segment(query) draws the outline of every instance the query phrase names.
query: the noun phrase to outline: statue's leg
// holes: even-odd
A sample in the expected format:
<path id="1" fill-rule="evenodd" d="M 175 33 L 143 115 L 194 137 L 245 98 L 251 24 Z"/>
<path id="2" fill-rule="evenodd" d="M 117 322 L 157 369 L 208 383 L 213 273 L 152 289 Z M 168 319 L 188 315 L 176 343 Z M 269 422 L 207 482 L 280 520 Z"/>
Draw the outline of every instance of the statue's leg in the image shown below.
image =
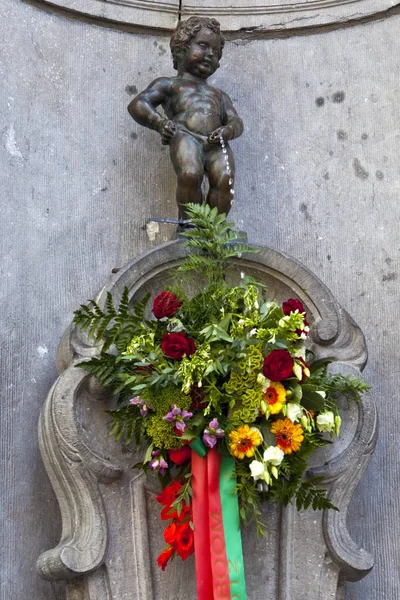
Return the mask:
<path id="1" fill-rule="evenodd" d="M 230 147 L 226 145 L 227 154 L 222 153 L 222 148 L 218 147 L 212 148 L 206 152 L 206 162 L 205 164 L 209 179 L 210 187 L 207 199 L 207 203 L 212 207 L 217 207 L 219 212 L 228 214 L 231 207 L 231 196 L 230 191 L 233 187 L 235 169 L 233 153 Z M 228 164 L 225 157 L 228 156 Z"/>
<path id="2" fill-rule="evenodd" d="M 201 143 L 189 134 L 184 132 L 178 132 L 171 140 L 170 145 L 169 143 L 171 160 L 177 176 L 177 182 L 176 199 L 179 211 L 179 218 L 185 219 L 187 216 L 185 210 L 185 204 L 189 202 L 196 203 L 202 203 L 202 198 L 201 185 L 204 174 L 204 152 Z"/>

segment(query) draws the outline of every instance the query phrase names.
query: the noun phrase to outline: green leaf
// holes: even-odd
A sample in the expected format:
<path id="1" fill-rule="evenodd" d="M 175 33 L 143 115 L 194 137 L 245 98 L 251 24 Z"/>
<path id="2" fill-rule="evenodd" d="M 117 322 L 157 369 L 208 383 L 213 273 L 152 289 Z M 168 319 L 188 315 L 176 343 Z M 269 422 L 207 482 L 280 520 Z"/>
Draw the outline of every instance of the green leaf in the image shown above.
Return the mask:
<path id="1" fill-rule="evenodd" d="M 294 381 L 289 384 L 288 388 L 292 393 L 289 397 L 289 402 L 293 402 L 298 403 L 302 400 L 303 394 L 303 390 L 301 385 Z"/>
<path id="2" fill-rule="evenodd" d="M 152 457 L 152 454 L 154 446 L 154 443 L 151 443 L 147 449 L 146 452 L 143 462 L 144 464 L 149 463 Z"/>
<path id="3" fill-rule="evenodd" d="M 302 389 L 303 395 L 301 401 L 302 405 L 309 410 L 319 411 L 323 411 L 325 408 L 325 398 L 315 390 L 319 389 L 315 386 L 306 384 L 302 384 Z"/>

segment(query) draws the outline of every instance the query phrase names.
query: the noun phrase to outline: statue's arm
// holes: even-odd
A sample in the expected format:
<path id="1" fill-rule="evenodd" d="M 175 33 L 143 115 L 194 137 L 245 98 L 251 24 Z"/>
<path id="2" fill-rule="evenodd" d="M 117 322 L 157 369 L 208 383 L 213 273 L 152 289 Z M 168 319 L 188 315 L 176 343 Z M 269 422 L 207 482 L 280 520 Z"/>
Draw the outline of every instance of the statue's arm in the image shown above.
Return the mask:
<path id="1" fill-rule="evenodd" d="M 159 132 L 161 124 L 166 120 L 157 112 L 156 108 L 162 104 L 166 99 L 170 92 L 172 84 L 170 78 L 159 78 L 154 81 L 143 91 L 136 96 L 129 104 L 128 110 L 133 119 L 139 124 Z"/>
<path id="2" fill-rule="evenodd" d="M 241 119 L 238 115 L 229 96 L 224 92 L 222 92 L 223 112 L 223 125 L 231 130 L 231 134 L 229 135 L 229 139 L 233 139 L 239 137 L 243 132 L 244 128 L 243 123 Z"/>

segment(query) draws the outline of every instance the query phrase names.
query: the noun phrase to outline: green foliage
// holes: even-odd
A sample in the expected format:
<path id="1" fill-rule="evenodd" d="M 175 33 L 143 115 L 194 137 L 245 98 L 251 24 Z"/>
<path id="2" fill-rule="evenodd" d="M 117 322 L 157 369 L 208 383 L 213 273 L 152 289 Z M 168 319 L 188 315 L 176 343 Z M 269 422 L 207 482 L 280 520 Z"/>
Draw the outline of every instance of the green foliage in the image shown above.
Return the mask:
<path id="1" fill-rule="evenodd" d="M 259 535 L 264 535 L 264 530 L 266 525 L 261 518 L 262 514 L 260 506 L 263 498 L 258 489 L 256 483 L 251 476 L 248 467 L 248 462 L 240 462 L 236 461 L 236 470 L 237 480 L 236 493 L 238 494 L 239 504 L 239 510 L 240 518 L 244 525 L 247 526 L 253 522 L 255 523 L 258 536 Z"/>
<path id="2" fill-rule="evenodd" d="M 140 446 L 142 442 L 145 429 L 143 418 L 141 417 L 139 408 L 129 405 L 107 412 L 112 416 L 113 423 L 110 430 L 109 435 L 115 437 L 116 441 L 124 440 L 127 445 L 134 439 L 137 446 Z"/>
<path id="3" fill-rule="evenodd" d="M 327 496 L 327 491 L 318 487 L 323 481 L 323 477 L 315 477 L 301 482 L 296 491 L 296 506 L 297 510 L 307 509 L 311 506 L 313 510 L 333 509 L 338 510 L 336 506 L 332 504 L 332 503 Z"/>
<path id="4" fill-rule="evenodd" d="M 114 343 L 119 352 L 123 352 L 135 334 L 142 330 L 145 323 L 145 311 L 150 295 L 149 293 L 140 301 L 133 306 L 133 315 L 130 308 L 128 287 L 124 289 L 118 311 L 114 306 L 112 296 L 108 291 L 106 301 L 106 311 L 102 310 L 95 300 L 89 300 L 88 305 L 81 305 L 81 308 L 75 311 L 74 322 L 79 329 L 87 331 L 88 337 L 98 343 L 104 340 L 102 351 L 104 354 Z"/>
<path id="5" fill-rule="evenodd" d="M 247 244 L 237 241 L 244 237 L 233 229 L 233 223 L 227 222 L 225 214 L 219 214 L 217 208 L 212 208 L 206 204 L 195 204 L 191 203 L 185 205 L 185 209 L 189 216 L 191 223 L 196 226 L 181 234 L 188 239 L 184 245 L 193 251 L 185 260 L 179 269 L 181 272 L 188 271 L 195 271 L 206 275 L 210 283 L 223 282 L 228 266 L 228 258 L 239 257 L 246 252 L 257 252 L 258 250 Z"/>
<path id="6" fill-rule="evenodd" d="M 116 409 L 108 412 L 112 419 L 111 435 L 128 443 L 134 439 L 137 445 L 144 443 L 147 450 L 140 465 L 146 472 L 154 449 L 168 461 L 167 450 L 179 449 L 187 442 L 203 435 L 211 420 L 216 418 L 225 435 L 225 443 L 218 442 L 218 449 L 230 456 L 229 433 L 244 424 L 258 428 L 264 439 L 253 457 L 235 461 L 241 520 L 246 524 L 255 522 L 258 532 L 263 533 L 261 502 L 265 500 L 285 505 L 295 502 L 298 510 L 310 508 L 317 510 L 334 508 L 319 478 L 307 479 L 307 459 L 314 450 L 332 442 L 319 430 L 325 428 L 331 437 L 339 432 L 340 420 L 337 404 L 340 397 L 358 401 L 369 388 L 361 379 L 328 374 L 326 362 L 312 365 L 310 378 L 302 379 L 301 357 L 305 356 L 304 343 L 297 332 L 304 330 L 304 314 L 297 312 L 285 315 L 281 306 L 268 300 L 264 286 L 246 276 L 235 286 L 227 285 L 226 274 L 234 258 L 258 250 L 241 242 L 240 235 L 219 211 L 206 205 L 191 204 L 186 206 L 193 227 L 182 234 L 190 252 L 179 270 L 187 280 L 191 272 L 201 289 L 189 298 L 181 287 L 172 289 L 178 299 L 171 315 L 158 320 L 145 320 L 149 295 L 133 305 L 129 300 L 128 288 L 124 290 L 119 306 L 115 308 L 111 294 L 107 295 L 104 309 L 93 299 L 75 312 L 75 325 L 102 347 L 99 355 L 78 365 L 119 395 Z M 271 385 L 263 374 L 264 358 L 275 349 L 287 349 L 292 356 L 294 367 L 290 377 L 281 382 L 288 395 L 276 412 L 269 408 L 265 391 Z M 289 414 L 298 419 L 297 436 L 303 436 L 300 446 L 291 454 L 286 454 L 278 466 L 263 461 L 264 450 L 277 444 L 277 437 L 271 433 L 271 423 Z M 180 514 L 184 503 L 190 504 L 191 490 L 190 466 L 170 465 L 165 474 L 159 476 L 163 484 L 177 473 L 185 482 L 174 504 Z M 178 436 L 175 424 L 164 418 L 173 406 L 194 413 L 185 419 L 184 434 Z M 164 344 L 171 341 L 170 333 L 178 333 L 178 354 L 174 360 L 168 356 Z M 254 459 L 261 464 L 262 479 L 254 479 L 249 468 Z M 288 402 L 298 404 L 299 417 L 294 416 Z M 179 343 L 187 347 L 179 357 Z M 132 396 L 139 396 L 134 406 L 129 401 Z M 256 463 L 253 473 L 261 468 Z"/>
<path id="7" fill-rule="evenodd" d="M 82 368 L 96 378 L 103 387 L 113 386 L 116 380 L 118 371 L 117 362 L 117 357 L 109 354 L 103 354 L 103 355 L 96 357 L 78 364 L 78 367 Z"/>
<path id="8" fill-rule="evenodd" d="M 355 401 L 360 401 L 364 393 L 370 390 L 370 387 L 363 379 L 355 377 L 350 374 L 345 376 L 340 374 L 333 375 L 328 372 L 328 362 L 320 362 L 313 366 L 311 372 L 311 376 L 308 381 L 315 386 L 325 390 L 326 394 L 326 408 L 333 411 L 337 406 L 338 401 L 341 397 L 346 399 L 348 402 Z"/>
<path id="9" fill-rule="evenodd" d="M 190 505 L 192 494 L 193 496 L 192 487 L 192 473 L 190 472 L 184 475 L 184 481 L 175 500 L 172 502 L 171 507 L 177 510 L 178 516 L 180 516 L 185 505 L 188 506 Z"/>
<path id="10" fill-rule="evenodd" d="M 323 482 L 323 478 L 319 477 L 305 479 L 307 464 L 306 457 L 315 449 L 309 444 L 308 451 L 303 448 L 303 454 L 297 453 L 289 456 L 288 460 L 281 463 L 281 474 L 268 491 L 267 498 L 274 503 L 286 506 L 294 500 L 295 500 L 297 510 L 306 509 L 311 506 L 314 510 L 319 510 L 332 508 L 336 509 L 327 496 L 327 491 L 319 486 Z M 316 445 L 324 445 L 325 441 L 321 440 L 321 443 Z"/>

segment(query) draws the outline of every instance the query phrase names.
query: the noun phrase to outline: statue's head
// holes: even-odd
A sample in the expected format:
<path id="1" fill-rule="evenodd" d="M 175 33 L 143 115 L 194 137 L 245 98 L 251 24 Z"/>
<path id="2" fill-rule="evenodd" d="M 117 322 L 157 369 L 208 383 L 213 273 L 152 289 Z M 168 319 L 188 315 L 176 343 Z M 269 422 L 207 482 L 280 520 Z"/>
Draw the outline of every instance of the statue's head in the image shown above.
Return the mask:
<path id="1" fill-rule="evenodd" d="M 210 45 L 216 54 L 217 63 L 212 69 L 213 73 L 219 66 L 219 60 L 222 55 L 222 51 L 225 41 L 220 29 L 220 25 L 218 21 L 213 18 L 194 16 L 185 21 L 181 21 L 171 37 L 170 46 L 173 58 L 173 65 L 175 69 L 179 70 L 180 65 L 187 57 L 190 50 L 193 53 L 192 45 L 198 40 L 200 48 L 206 45 Z M 212 74 L 210 71 L 207 76 Z"/>

